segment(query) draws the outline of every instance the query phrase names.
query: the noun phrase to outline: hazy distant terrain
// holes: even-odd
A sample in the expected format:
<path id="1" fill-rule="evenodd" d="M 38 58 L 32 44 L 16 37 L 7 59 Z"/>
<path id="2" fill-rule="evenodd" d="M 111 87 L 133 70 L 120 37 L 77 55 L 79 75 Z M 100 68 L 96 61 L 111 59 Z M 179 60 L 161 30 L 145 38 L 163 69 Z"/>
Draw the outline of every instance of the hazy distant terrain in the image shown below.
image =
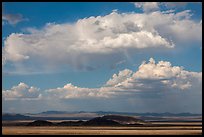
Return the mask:
<path id="1" fill-rule="evenodd" d="M 43 112 L 34 114 L 28 113 L 30 114 L 19 114 L 3 113 L 2 118 L 2 120 L 35 120 L 39 119 L 44 120 L 89 120 L 93 118 L 105 115 L 123 115 L 130 116 L 144 120 L 151 121 L 187 121 L 185 120 L 192 121 L 200 121 L 202 118 L 202 114 L 183 113 L 173 114 L 175 113 L 136 113 L 118 112 L 104 112 L 106 111 L 88 112 L 83 111 L 75 112 L 57 111 L 45 111 L 47 112 Z"/>
<path id="2" fill-rule="evenodd" d="M 152 116 L 148 115 L 142 116 L 118 115 L 114 114 L 110 115 L 104 115 L 96 113 L 92 114 L 87 112 L 82 112 L 69 114 L 57 112 L 47 113 L 43 112 L 43 113 L 36 114 L 38 117 L 32 117 L 30 113 L 30 120 L 26 119 L 22 120 L 2 120 L 2 134 L 21 134 L 19 135 L 27 134 L 34 134 L 41 135 L 39 134 L 56 135 L 61 134 L 72 135 L 76 134 L 78 135 L 82 134 L 83 135 L 101 135 L 99 134 L 108 135 L 122 135 L 120 134 L 129 135 L 187 135 L 191 135 L 202 134 L 202 116 L 195 114 L 191 114 L 183 116 L 180 114 L 175 114 L 172 116 L 165 116 L 161 114 L 163 116 Z M 67 120 L 47 120 L 52 117 L 49 115 L 55 115 L 55 117 L 64 115 Z M 90 115 L 87 116 L 92 116 L 96 115 L 98 117 L 94 117 L 87 120 L 81 120 L 76 118 L 82 118 L 86 113 Z M 14 115 L 13 113 L 12 117 L 23 118 L 23 117 L 27 118 L 27 116 L 19 115 Z M 49 118 L 46 120 L 37 120 L 40 118 L 45 118 L 43 119 Z M 76 120 L 69 120 L 70 116 Z M 42 115 L 45 117 L 40 117 L 38 116 Z M 80 116 L 78 117 L 72 117 L 74 116 Z M 143 119 L 146 118 L 147 120 Z M 9 116 L 8 115 L 3 116 Z"/>

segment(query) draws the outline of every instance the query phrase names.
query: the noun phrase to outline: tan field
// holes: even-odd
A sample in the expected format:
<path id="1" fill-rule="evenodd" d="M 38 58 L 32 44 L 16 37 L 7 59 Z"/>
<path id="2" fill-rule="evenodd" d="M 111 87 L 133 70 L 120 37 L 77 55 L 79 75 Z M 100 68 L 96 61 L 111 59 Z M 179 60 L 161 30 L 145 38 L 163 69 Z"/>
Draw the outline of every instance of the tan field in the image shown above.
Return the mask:
<path id="1" fill-rule="evenodd" d="M 2 134 L 7 135 L 5 134 L 16 135 L 27 135 L 31 134 L 40 135 L 195 135 L 202 134 L 202 126 L 194 126 L 196 127 L 190 126 L 191 127 L 187 126 L 188 127 L 183 126 L 165 127 L 58 127 L 34 127 L 16 126 L 10 126 L 6 127 L 2 127 Z"/>

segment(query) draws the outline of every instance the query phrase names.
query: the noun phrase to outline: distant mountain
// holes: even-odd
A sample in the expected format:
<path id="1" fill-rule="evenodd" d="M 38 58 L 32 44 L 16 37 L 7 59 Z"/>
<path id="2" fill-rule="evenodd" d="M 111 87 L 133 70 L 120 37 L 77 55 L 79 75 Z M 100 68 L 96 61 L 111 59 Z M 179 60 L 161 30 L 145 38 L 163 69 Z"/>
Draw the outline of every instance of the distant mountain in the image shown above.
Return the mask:
<path id="1" fill-rule="evenodd" d="M 56 111 L 52 110 L 50 111 L 46 111 L 38 113 L 39 114 L 70 114 L 83 113 L 89 113 L 91 112 L 81 111 Z"/>
<path id="2" fill-rule="evenodd" d="M 3 113 L 2 116 L 2 120 L 89 120 L 93 118 L 110 115 L 122 115 L 129 116 L 145 120 L 164 120 L 168 117 L 172 118 L 177 117 L 181 118 L 184 117 L 188 118 L 192 117 L 194 119 L 191 119 L 192 121 L 197 120 L 195 121 L 202 120 L 202 114 L 183 113 L 173 114 L 175 113 L 167 113 L 169 112 L 163 113 L 136 113 L 118 112 L 108 112 L 102 111 L 90 112 L 82 111 L 76 112 L 58 111 L 46 111 L 44 112 L 43 112 L 35 114 L 25 113 L 27 114 L 15 114 Z M 175 118 L 174 120 L 176 120 Z"/>
<path id="3" fill-rule="evenodd" d="M 65 114 L 69 112 L 63 111 L 47 111 L 39 113 L 40 114 Z"/>
<path id="4" fill-rule="evenodd" d="M 167 112 L 163 113 L 149 113 L 151 112 L 143 113 L 138 113 L 124 112 L 120 112 L 104 111 L 96 111 L 92 112 L 84 111 L 80 111 L 76 112 L 78 111 L 73 112 L 63 111 L 44 111 L 46 112 L 37 113 L 40 114 L 87 114 L 85 113 L 90 114 L 95 114 L 103 116 L 104 115 L 122 115 L 137 116 L 202 116 L 202 114 L 185 113 L 171 113 Z"/>
<path id="5" fill-rule="evenodd" d="M 26 116 L 19 114 L 2 114 L 2 120 L 28 120 L 33 119 L 29 116 Z"/>
<path id="6" fill-rule="evenodd" d="M 163 113 L 134 113 L 137 114 L 139 116 L 160 116 L 158 117 L 167 116 L 202 116 L 202 114 L 198 114 L 188 113 L 172 113 L 167 112 Z"/>

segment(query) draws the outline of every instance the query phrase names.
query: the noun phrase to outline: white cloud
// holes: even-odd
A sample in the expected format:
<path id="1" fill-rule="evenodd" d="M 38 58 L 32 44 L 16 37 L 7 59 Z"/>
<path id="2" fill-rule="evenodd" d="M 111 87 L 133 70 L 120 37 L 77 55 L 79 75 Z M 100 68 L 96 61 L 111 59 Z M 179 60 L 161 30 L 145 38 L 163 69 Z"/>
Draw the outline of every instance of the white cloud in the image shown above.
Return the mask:
<path id="1" fill-rule="evenodd" d="M 180 7 L 184 7 L 190 2 L 163 2 L 164 5 L 168 8 L 173 8 Z M 196 3 L 195 1 L 194 3 Z M 191 1 L 191 3 L 192 3 L 192 2 Z"/>
<path id="2" fill-rule="evenodd" d="M 136 93 L 150 92 L 155 95 L 159 92 L 163 93 L 168 92 L 173 92 L 178 91 L 178 93 L 183 91 L 190 92 L 194 91 L 196 93 L 201 93 L 202 89 L 202 72 L 192 72 L 184 70 L 182 67 L 176 66 L 172 66 L 170 62 L 164 61 L 160 61 L 157 63 L 152 57 L 147 64 L 144 60 L 136 72 L 134 72 L 128 69 L 121 71 L 117 74 L 115 74 L 107 81 L 105 85 L 99 88 L 84 88 L 75 86 L 70 83 L 65 85 L 65 86 L 52 89 L 47 89 L 40 92 L 39 88 L 34 87 L 30 87 L 24 83 L 20 83 L 19 85 L 13 87 L 9 90 L 3 90 L 3 98 L 8 99 L 46 99 L 50 100 L 55 99 L 59 99 L 82 98 L 108 98 L 121 97 L 129 94 L 132 95 L 136 95 Z"/>
<path id="3" fill-rule="evenodd" d="M 140 8 L 142 8 L 144 12 L 150 12 L 159 10 L 159 2 L 134 2 L 135 7 Z"/>
<path id="4" fill-rule="evenodd" d="M 129 13 L 124 13 L 120 14 L 116 12 L 103 16 L 92 17 L 80 19 L 74 24 L 64 23 L 66 24 L 59 24 L 49 23 L 41 29 L 28 29 L 29 34 L 17 33 L 13 33 L 5 39 L 3 48 L 2 61 L 3 65 L 8 63 L 12 64 L 12 68 L 9 70 L 20 72 L 25 71 L 28 73 L 41 71 L 45 70 L 46 72 L 50 70 L 56 71 L 64 68 L 64 69 L 69 67 L 83 69 L 83 68 L 88 69 L 92 66 L 92 70 L 98 67 L 98 62 L 101 62 L 109 60 L 110 64 L 114 64 L 120 60 L 119 56 L 117 60 L 111 60 L 113 54 L 120 56 L 125 56 L 124 52 L 128 51 L 151 48 L 170 49 L 174 48 L 179 41 L 185 43 L 202 40 L 202 24 L 196 22 L 190 19 L 191 15 L 189 10 L 176 13 L 171 12 L 169 13 L 163 13 L 159 11 L 147 14 Z"/>
<path id="5" fill-rule="evenodd" d="M 137 71 L 130 76 L 129 77 L 129 74 L 127 79 L 121 82 L 114 85 L 116 87 L 124 88 L 126 90 L 130 89 L 132 91 L 147 91 L 162 90 L 166 90 L 170 91 L 175 90 L 186 90 L 203 87 L 201 86 L 202 80 L 202 72 L 190 72 L 185 70 L 181 67 L 177 66 L 171 66 L 171 63 L 166 61 L 160 61 L 156 64 L 154 59 L 152 58 L 151 57 L 148 63 L 144 62 L 140 65 L 138 71 Z M 115 79 L 117 79 L 116 76 Z"/>
<path id="6" fill-rule="evenodd" d="M 3 13 L 2 16 L 2 22 L 4 25 L 6 21 L 7 22 L 11 25 L 14 25 L 20 22 L 28 20 L 29 19 L 22 18 L 24 17 L 20 14 L 7 14 Z"/>
<path id="7" fill-rule="evenodd" d="M 22 83 L 20 83 L 16 86 L 14 86 L 9 90 L 3 90 L 2 93 L 2 97 L 7 100 L 16 100 L 21 99 L 30 100 L 38 98 L 42 97 L 41 96 L 39 88 L 34 87 L 32 86 L 30 87 L 24 83 L 20 82 Z"/>
<path id="8" fill-rule="evenodd" d="M 164 14 L 174 13 L 176 11 L 174 10 L 171 9 L 171 10 L 162 11 L 163 15 Z"/>
<path id="9" fill-rule="evenodd" d="M 106 85 L 109 86 L 113 86 L 124 81 L 131 76 L 133 72 L 131 70 L 127 69 L 126 69 L 122 71 L 120 71 L 118 75 L 116 74 L 113 75 L 111 79 L 107 81 Z"/>
<path id="10" fill-rule="evenodd" d="M 192 3 L 197 4 L 201 4 L 201 2 L 132 2 L 135 6 L 137 8 L 142 8 L 144 12 L 146 12 L 147 13 L 156 11 L 161 10 L 160 7 L 161 6 L 163 6 L 168 9 L 182 8 L 186 6 L 187 4 Z"/>
<path id="11" fill-rule="evenodd" d="M 75 98 L 89 98 L 93 97 L 95 98 L 100 97 L 98 98 L 102 97 L 107 98 L 112 94 L 114 93 L 109 90 L 108 92 L 107 92 L 103 90 L 103 92 L 101 89 L 93 88 L 83 88 L 75 86 L 70 83 L 61 88 L 60 87 L 55 89 L 49 89 L 45 91 L 45 98 L 51 99 L 54 98 L 64 99 Z"/>

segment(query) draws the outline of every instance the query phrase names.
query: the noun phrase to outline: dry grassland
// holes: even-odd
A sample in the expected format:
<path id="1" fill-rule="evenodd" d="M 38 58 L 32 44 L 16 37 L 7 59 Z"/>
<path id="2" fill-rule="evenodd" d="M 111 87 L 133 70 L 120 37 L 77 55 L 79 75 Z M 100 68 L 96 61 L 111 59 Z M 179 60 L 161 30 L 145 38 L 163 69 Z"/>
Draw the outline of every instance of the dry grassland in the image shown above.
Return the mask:
<path id="1" fill-rule="evenodd" d="M 198 127 L 199 126 L 193 127 L 187 127 L 183 126 L 177 127 L 22 127 L 24 126 L 16 127 L 17 126 L 12 127 L 8 126 L 10 127 L 2 127 L 2 134 L 7 135 L 5 134 L 16 135 L 29 135 L 33 134 L 38 135 L 191 135 L 202 134 L 202 126 Z"/>

